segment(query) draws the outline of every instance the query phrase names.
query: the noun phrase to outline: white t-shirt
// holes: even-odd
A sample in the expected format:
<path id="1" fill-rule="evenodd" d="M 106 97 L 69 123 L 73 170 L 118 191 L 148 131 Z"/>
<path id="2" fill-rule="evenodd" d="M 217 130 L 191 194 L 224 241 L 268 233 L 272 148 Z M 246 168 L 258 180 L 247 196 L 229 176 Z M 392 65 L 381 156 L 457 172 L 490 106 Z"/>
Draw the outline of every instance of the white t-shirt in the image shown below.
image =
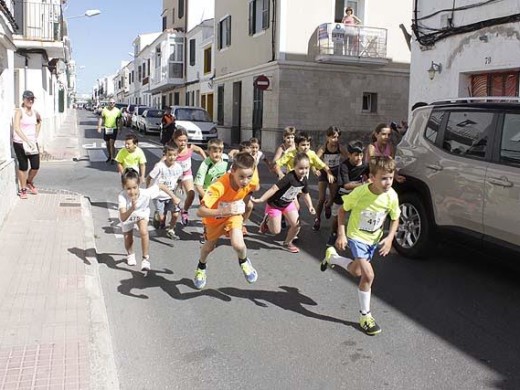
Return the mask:
<path id="1" fill-rule="evenodd" d="M 172 164 L 169 168 L 163 161 L 158 162 L 149 174 L 153 181 L 153 185 L 157 185 L 162 184 L 166 185 L 171 191 L 175 191 L 179 180 L 182 176 L 183 172 L 183 169 L 181 165 L 176 163 Z M 162 200 L 167 200 L 171 197 L 163 191 L 161 191 L 157 199 Z"/>
<path id="2" fill-rule="evenodd" d="M 149 218 L 150 212 L 150 201 L 158 197 L 160 192 L 159 188 L 156 184 L 150 187 L 145 189 L 139 189 L 139 195 L 137 200 L 135 209 L 126 221 L 122 221 L 123 224 L 132 223 L 138 222 L 140 220 Z M 132 206 L 132 201 L 127 194 L 125 190 L 120 192 L 118 199 L 118 208 L 129 210 Z"/>

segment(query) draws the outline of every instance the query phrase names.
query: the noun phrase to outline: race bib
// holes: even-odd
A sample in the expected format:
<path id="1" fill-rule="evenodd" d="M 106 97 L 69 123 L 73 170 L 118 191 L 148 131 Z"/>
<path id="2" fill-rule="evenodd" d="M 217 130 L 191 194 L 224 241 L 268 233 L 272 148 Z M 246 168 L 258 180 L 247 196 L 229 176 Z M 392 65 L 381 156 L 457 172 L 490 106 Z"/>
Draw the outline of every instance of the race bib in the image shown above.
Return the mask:
<path id="1" fill-rule="evenodd" d="M 281 199 L 285 201 L 290 202 L 296 199 L 299 193 L 302 191 L 303 187 L 297 187 L 291 186 L 281 197 Z"/>
<path id="2" fill-rule="evenodd" d="M 374 232 L 378 230 L 382 227 L 386 217 L 387 213 L 385 212 L 377 212 L 365 210 L 361 212 L 359 226 L 359 230 L 370 232 Z"/>
<path id="3" fill-rule="evenodd" d="M 241 200 L 236 200 L 238 201 L 228 202 L 220 202 L 218 207 L 222 214 L 233 214 L 231 215 L 243 214 L 245 211 L 245 203 Z"/>
<path id="4" fill-rule="evenodd" d="M 183 172 L 188 171 L 191 167 L 191 159 L 186 159 L 188 160 L 178 161 L 177 161 L 180 165 L 183 171 Z"/>
<path id="5" fill-rule="evenodd" d="M 339 166 L 340 162 L 340 154 L 325 154 L 323 155 L 325 164 L 326 164 L 331 168 Z"/>
<path id="6" fill-rule="evenodd" d="M 112 135 L 114 132 L 114 128 L 105 128 L 105 134 L 110 135 Z"/>

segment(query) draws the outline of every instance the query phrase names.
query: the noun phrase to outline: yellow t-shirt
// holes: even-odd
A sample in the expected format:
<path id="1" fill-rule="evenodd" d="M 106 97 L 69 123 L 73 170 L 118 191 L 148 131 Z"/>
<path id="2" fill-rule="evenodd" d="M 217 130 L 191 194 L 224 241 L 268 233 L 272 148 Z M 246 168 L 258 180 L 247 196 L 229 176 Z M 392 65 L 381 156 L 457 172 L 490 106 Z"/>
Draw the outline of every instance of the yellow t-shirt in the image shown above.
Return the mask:
<path id="1" fill-rule="evenodd" d="M 294 169 L 294 159 L 299 150 L 296 149 L 285 152 L 276 162 L 277 166 L 280 167 L 286 166 L 287 170 L 289 171 Z M 308 150 L 306 153 L 309 159 L 310 166 L 318 170 L 325 169 L 326 165 L 317 155 L 314 151 Z"/>
<path id="2" fill-rule="evenodd" d="M 124 169 L 129 168 L 129 167 L 134 169 L 138 172 L 140 171 L 139 168 L 140 164 L 146 164 L 147 160 L 142 149 L 138 147 L 131 153 L 125 148 L 120 149 L 115 159 L 117 162 L 121 163 Z M 142 171 L 141 174 L 145 174 Z"/>
<path id="3" fill-rule="evenodd" d="M 105 107 L 102 111 L 101 115 L 103 119 L 104 126 L 107 128 L 118 128 L 117 123 L 118 119 L 122 117 L 121 111 L 116 107 L 109 109 Z"/>

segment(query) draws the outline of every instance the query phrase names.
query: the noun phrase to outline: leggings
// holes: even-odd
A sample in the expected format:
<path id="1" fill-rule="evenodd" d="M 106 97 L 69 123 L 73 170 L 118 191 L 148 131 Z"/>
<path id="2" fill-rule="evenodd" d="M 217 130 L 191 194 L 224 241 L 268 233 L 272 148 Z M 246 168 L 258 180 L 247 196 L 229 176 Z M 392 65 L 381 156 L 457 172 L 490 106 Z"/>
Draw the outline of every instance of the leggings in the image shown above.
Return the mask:
<path id="1" fill-rule="evenodd" d="M 13 142 L 13 146 L 18 163 L 18 170 L 26 172 L 29 168 L 29 162 L 32 170 L 38 170 L 40 167 L 40 154 L 26 155 L 22 143 Z"/>

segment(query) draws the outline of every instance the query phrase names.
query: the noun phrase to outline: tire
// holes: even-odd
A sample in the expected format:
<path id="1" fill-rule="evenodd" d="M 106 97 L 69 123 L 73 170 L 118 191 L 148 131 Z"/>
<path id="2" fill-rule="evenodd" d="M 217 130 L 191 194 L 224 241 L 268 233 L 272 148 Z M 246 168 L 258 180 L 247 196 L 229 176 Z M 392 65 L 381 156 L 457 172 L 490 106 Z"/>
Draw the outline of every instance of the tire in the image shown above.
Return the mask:
<path id="1" fill-rule="evenodd" d="M 400 207 L 401 213 L 399 221 L 399 227 L 394 240 L 394 247 L 402 256 L 419 259 L 425 258 L 431 255 L 431 250 L 435 241 L 434 236 L 434 228 L 423 201 L 419 195 L 415 193 L 405 193 L 400 198 Z"/>

